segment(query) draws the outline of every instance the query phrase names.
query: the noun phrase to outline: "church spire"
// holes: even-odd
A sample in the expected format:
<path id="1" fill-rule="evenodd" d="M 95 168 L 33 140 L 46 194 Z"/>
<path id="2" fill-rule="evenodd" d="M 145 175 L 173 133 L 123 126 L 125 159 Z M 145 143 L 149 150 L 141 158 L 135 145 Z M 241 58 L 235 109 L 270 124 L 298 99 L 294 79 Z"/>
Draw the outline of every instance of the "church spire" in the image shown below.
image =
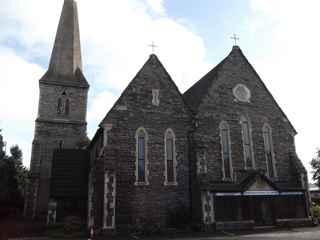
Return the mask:
<path id="1" fill-rule="evenodd" d="M 78 67 L 81 71 L 82 69 L 81 49 L 80 40 L 79 27 L 78 18 L 77 5 L 74 0 L 65 0 L 61 16 L 51 57 L 49 66 L 49 70 L 57 74 L 67 76 L 74 75 Z"/>

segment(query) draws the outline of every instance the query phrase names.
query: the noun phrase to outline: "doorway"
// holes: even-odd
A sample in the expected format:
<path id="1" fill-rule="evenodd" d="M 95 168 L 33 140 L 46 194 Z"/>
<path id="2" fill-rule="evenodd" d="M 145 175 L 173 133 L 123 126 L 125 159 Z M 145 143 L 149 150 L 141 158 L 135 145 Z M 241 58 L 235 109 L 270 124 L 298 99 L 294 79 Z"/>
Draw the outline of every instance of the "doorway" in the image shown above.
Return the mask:
<path id="1" fill-rule="evenodd" d="M 253 218 L 257 226 L 271 226 L 275 224 L 274 212 L 274 208 L 273 199 L 269 197 L 255 196 L 257 197 L 252 197 L 252 201 Z"/>

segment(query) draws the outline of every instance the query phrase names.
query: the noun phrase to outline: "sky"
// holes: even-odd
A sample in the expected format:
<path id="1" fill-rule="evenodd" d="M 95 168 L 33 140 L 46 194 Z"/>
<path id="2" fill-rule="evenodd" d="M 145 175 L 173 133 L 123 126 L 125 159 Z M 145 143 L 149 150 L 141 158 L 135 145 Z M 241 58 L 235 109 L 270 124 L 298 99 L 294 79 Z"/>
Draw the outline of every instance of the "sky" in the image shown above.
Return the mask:
<path id="1" fill-rule="evenodd" d="M 192 85 L 230 53 L 234 42 L 229 38 L 235 33 L 240 37 L 238 44 L 288 117 L 297 130 L 296 143 L 297 153 L 310 172 L 309 163 L 316 153 L 316 149 L 320 146 L 319 138 L 320 128 L 319 94 L 320 82 L 318 70 L 320 65 L 320 32 L 319 28 L 320 16 L 320 1 L 315 0 L 140 0 L 77 0 L 78 5 L 84 73 L 91 86 L 88 103 L 88 134 L 91 138 L 97 129 L 98 124 L 146 60 L 151 52 L 149 45 L 153 40 L 157 46 L 156 53 L 182 92 Z M 22 148 L 24 156 L 24 164 L 29 167 L 35 119 L 37 114 L 39 92 L 38 81 L 47 69 L 62 7 L 64 0 L 0 0 L 0 74 L 0 126 L 8 147 L 17 144 Z"/>

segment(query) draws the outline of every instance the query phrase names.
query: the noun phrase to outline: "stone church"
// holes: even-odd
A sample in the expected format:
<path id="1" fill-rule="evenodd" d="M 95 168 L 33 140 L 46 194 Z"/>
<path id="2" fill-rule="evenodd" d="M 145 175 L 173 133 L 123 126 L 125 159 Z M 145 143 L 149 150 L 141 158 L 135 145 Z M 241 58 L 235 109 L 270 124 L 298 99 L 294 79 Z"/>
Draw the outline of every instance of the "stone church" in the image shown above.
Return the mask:
<path id="1" fill-rule="evenodd" d="M 31 184 L 25 206 L 25 216 L 49 222 L 62 220 L 65 216 L 76 215 L 83 218 L 87 223 L 88 227 L 103 231 L 111 231 L 139 226 L 153 226 L 164 228 L 184 224 L 197 224 L 205 229 L 251 228 L 263 225 L 287 225 L 307 223 L 310 219 L 307 173 L 296 153 L 294 138 L 297 133 L 287 117 L 239 47 L 234 46 L 228 56 L 184 93 L 180 91 L 156 55 L 152 54 L 126 88 L 102 121 L 91 142 L 86 136 L 87 94 L 90 86 L 83 74 L 77 8 L 75 0 L 65 0 L 48 70 L 39 82 L 40 90 L 39 108 L 32 147 L 31 172 Z"/>

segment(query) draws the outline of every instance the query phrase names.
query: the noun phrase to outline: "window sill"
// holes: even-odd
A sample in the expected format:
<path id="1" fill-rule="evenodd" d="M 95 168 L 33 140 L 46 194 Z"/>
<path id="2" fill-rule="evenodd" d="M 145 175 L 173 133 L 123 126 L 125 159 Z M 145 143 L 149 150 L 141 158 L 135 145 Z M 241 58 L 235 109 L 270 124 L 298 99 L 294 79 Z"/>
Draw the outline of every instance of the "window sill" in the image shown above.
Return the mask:
<path id="1" fill-rule="evenodd" d="M 150 184 L 147 182 L 135 182 L 134 185 L 137 186 L 147 186 Z"/>
<path id="2" fill-rule="evenodd" d="M 223 178 L 222 181 L 227 182 L 233 182 L 235 181 L 231 178 Z"/>
<path id="3" fill-rule="evenodd" d="M 165 181 L 164 186 L 178 186 L 178 183 L 176 182 L 166 182 Z"/>

